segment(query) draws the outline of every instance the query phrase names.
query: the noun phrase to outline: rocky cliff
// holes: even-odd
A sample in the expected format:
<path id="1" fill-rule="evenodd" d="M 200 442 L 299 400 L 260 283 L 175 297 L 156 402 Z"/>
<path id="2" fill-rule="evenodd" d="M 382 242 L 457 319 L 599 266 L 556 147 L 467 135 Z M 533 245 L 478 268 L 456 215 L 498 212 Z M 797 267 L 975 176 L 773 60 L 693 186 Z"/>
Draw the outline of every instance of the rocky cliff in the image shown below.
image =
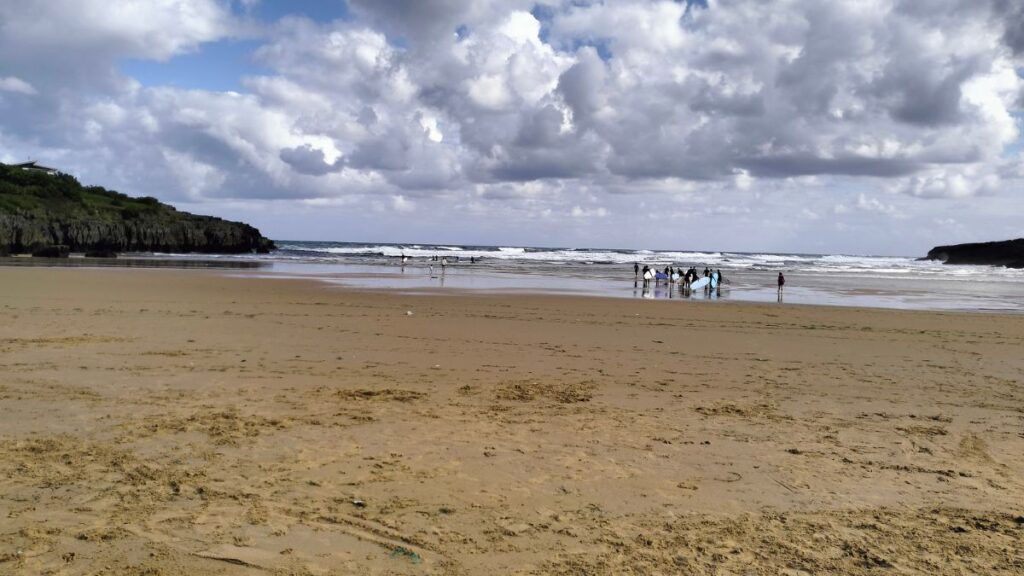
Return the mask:
<path id="1" fill-rule="evenodd" d="M 134 198 L 98 187 L 84 187 L 70 175 L 52 175 L 0 165 L 0 252 L 15 253 L 33 252 L 45 246 L 63 245 L 76 252 L 180 252 L 227 253 L 265 252 L 274 248 L 273 243 L 262 236 L 257 229 L 246 224 L 181 212 L 152 198 Z"/>
<path id="2" fill-rule="evenodd" d="M 934 260 L 940 260 L 949 264 L 972 264 L 1002 266 L 1017 268 L 1024 268 L 1024 237 L 1013 240 L 962 244 L 936 247 L 929 251 L 925 259 Z"/>

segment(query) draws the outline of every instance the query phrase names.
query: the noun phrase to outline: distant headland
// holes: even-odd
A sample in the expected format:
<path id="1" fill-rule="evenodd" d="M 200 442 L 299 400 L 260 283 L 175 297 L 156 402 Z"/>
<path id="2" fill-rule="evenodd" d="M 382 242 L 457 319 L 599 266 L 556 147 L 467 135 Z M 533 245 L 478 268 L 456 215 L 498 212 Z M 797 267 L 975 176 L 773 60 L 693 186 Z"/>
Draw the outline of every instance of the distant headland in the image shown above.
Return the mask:
<path id="1" fill-rule="evenodd" d="M 120 252 L 159 252 L 223 254 L 264 253 L 276 247 L 251 225 L 182 212 L 151 197 L 136 198 L 95 186 L 83 186 L 72 176 L 32 162 L 14 165 L 0 164 L 0 254 L 17 254 L 30 253 L 37 256 L 62 257 L 71 252 L 83 252 L 88 256 L 113 256 Z"/>
<path id="2" fill-rule="evenodd" d="M 977 243 L 970 243 L 935 247 L 929 251 L 925 259 L 930 260 L 938 260 L 948 264 L 967 264 L 1001 266 L 1012 268 L 1024 268 L 1024 237 L 1012 240 Z"/>

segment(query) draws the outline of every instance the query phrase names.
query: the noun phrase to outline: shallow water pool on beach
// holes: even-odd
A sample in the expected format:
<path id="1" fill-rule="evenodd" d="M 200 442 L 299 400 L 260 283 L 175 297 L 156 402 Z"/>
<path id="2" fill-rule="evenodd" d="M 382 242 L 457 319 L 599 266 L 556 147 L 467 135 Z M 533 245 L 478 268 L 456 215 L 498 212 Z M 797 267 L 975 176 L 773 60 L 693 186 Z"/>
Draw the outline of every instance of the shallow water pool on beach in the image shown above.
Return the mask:
<path id="1" fill-rule="evenodd" d="M 555 270 L 502 269 L 498 266 L 480 266 L 461 262 L 442 268 L 437 262 L 420 261 L 402 266 L 396 263 L 380 264 L 271 262 L 259 269 L 231 274 L 280 278 L 308 278 L 357 289 L 391 291 L 403 293 L 435 293 L 457 295 L 465 291 L 488 293 L 528 293 L 719 302 L 736 301 L 903 309 L 1018 312 L 1024 311 L 1024 282 L 969 280 L 908 275 L 897 277 L 874 277 L 865 275 L 804 272 L 786 273 L 787 283 L 781 299 L 776 290 L 777 272 L 721 269 L 728 283 L 718 291 L 683 290 L 677 285 L 653 282 L 646 288 L 621 266 L 595 264 Z"/>

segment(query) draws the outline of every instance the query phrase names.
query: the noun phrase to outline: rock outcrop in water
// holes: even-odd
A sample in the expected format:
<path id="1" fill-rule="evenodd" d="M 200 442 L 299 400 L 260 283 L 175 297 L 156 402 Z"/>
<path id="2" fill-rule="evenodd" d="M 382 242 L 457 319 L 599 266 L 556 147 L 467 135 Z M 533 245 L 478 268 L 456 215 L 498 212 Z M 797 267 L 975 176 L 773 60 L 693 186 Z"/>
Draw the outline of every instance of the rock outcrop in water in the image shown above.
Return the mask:
<path id="1" fill-rule="evenodd" d="M 1011 240 L 980 243 L 971 243 L 936 247 L 929 251 L 926 260 L 940 260 L 948 264 L 968 264 L 1002 266 L 1014 268 L 1024 268 L 1024 238 Z"/>
<path id="2" fill-rule="evenodd" d="M 273 242 L 262 236 L 257 229 L 247 224 L 181 212 L 152 198 L 134 198 L 98 187 L 84 187 L 74 177 L 64 174 L 53 175 L 0 164 L 0 253 L 50 252 L 49 248 L 59 246 L 71 251 L 109 254 L 115 252 L 168 252 L 235 253 L 266 252 L 274 248 Z"/>

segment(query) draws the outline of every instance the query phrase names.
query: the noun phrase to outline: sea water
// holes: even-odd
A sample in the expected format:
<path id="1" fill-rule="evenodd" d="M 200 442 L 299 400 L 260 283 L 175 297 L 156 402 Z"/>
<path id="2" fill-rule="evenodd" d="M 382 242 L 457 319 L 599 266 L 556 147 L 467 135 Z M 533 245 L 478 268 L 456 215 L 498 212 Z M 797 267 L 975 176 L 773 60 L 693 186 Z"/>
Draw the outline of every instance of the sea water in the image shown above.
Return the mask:
<path id="1" fill-rule="evenodd" d="M 310 277 L 355 288 L 415 292 L 430 291 L 453 294 L 469 291 L 492 293 L 517 292 L 685 300 L 780 302 L 775 282 L 780 271 L 787 280 L 781 303 L 789 303 L 933 310 L 1024 311 L 1024 270 L 985 266 L 958 266 L 906 257 L 806 254 L 783 254 L 679 250 L 675 251 L 577 248 L 284 241 L 276 241 L 279 249 L 267 255 L 203 257 L 232 261 L 254 261 L 261 264 L 257 271 L 238 272 L 276 277 Z M 634 276 L 633 263 L 661 270 L 666 267 L 720 270 L 728 282 L 718 291 L 682 291 L 678 285 L 652 284 L 646 288 Z M 156 255 L 167 259 L 192 259 L 197 257 L 181 255 Z"/>

